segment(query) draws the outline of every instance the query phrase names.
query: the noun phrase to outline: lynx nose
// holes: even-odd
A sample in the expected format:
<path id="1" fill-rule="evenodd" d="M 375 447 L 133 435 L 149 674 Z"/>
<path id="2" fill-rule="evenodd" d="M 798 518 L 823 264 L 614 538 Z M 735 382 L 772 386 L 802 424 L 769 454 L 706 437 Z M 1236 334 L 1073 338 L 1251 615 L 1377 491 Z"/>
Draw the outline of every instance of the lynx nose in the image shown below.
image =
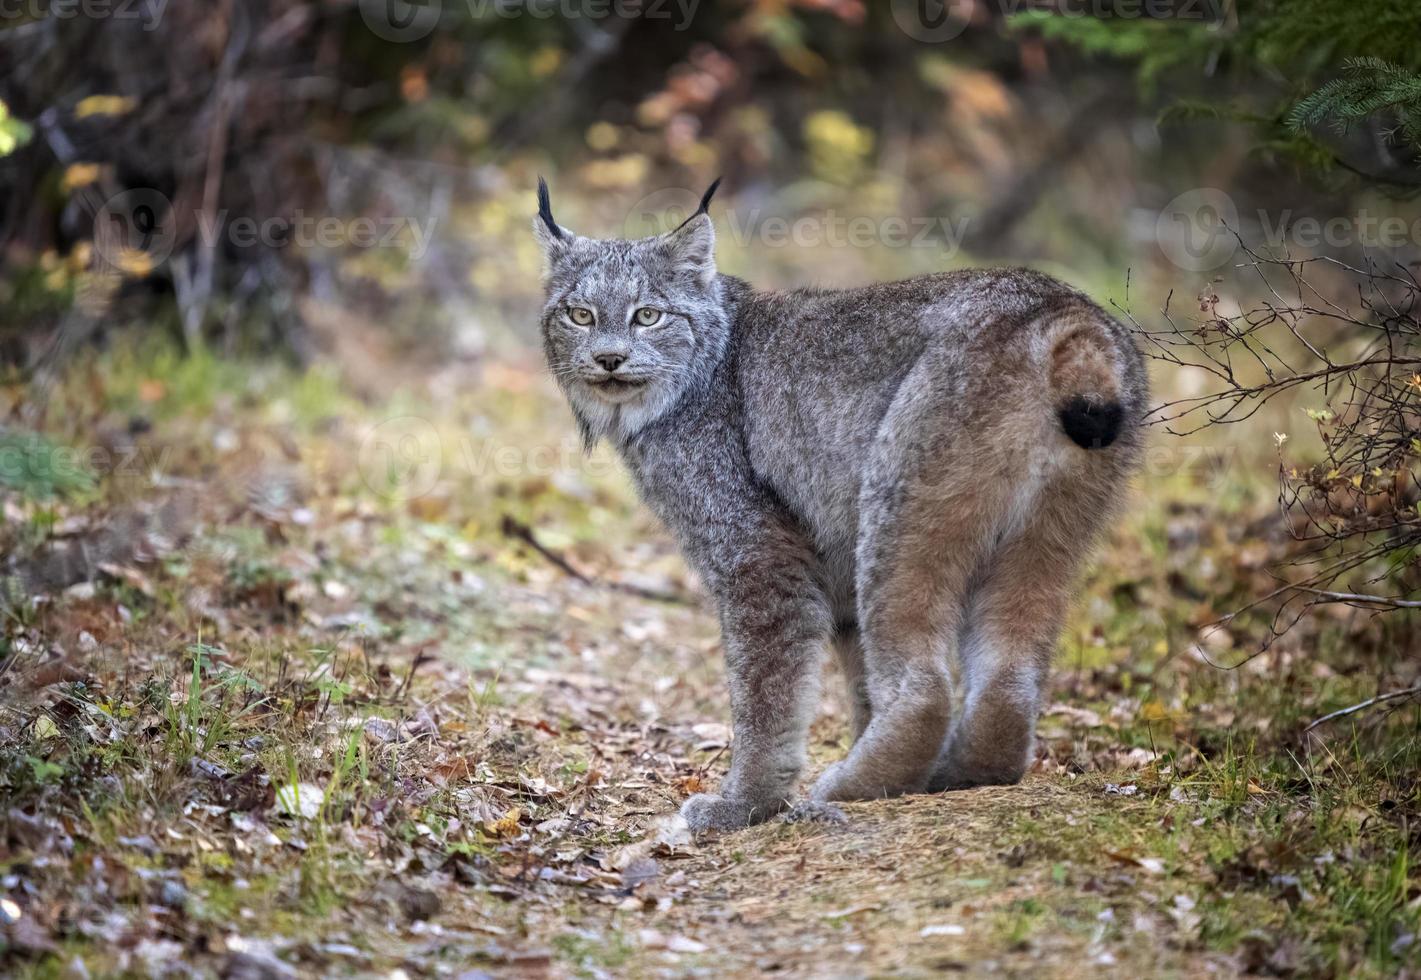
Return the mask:
<path id="1" fill-rule="evenodd" d="M 594 355 L 593 359 L 603 368 L 610 373 L 613 372 L 627 360 L 626 356 L 622 354 L 614 352 L 606 352 Z"/>

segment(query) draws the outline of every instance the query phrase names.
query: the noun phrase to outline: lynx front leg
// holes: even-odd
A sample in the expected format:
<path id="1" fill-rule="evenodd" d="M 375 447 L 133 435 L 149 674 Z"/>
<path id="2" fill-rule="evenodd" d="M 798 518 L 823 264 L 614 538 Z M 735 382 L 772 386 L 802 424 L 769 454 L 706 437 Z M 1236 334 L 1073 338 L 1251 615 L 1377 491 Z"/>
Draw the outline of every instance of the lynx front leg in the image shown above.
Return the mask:
<path id="1" fill-rule="evenodd" d="M 687 800 L 680 811 L 694 831 L 739 829 L 768 819 L 787 807 L 806 760 L 805 741 L 817 702 L 818 680 L 830 631 L 828 607 L 807 567 L 787 567 L 783 559 L 749 564 L 746 571 L 722 591 L 722 618 L 733 723 L 731 770 L 718 795 L 700 794 Z"/>

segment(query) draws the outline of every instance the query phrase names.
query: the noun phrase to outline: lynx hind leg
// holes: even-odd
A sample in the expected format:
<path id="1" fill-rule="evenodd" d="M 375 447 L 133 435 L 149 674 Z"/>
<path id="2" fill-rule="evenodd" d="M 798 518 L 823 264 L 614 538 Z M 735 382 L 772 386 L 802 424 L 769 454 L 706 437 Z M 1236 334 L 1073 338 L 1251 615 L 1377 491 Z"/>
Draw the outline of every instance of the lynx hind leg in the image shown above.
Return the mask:
<path id="1" fill-rule="evenodd" d="M 903 393 L 885 418 L 862 489 L 856 576 L 860 631 L 871 712 L 870 721 L 846 758 L 822 774 L 811 795 L 816 800 L 868 799 L 924 790 L 949 723 L 951 704 L 947 651 L 956 634 L 965 586 L 981 552 L 983 532 L 972 465 L 963 465 L 973 437 L 962 430 L 932 438 L 923 437 L 943 428 L 942 384 L 918 376 L 924 370 L 943 377 L 945 367 L 924 361 L 902 385 Z"/>
<path id="2" fill-rule="evenodd" d="M 872 712 L 867 680 L 862 639 L 856 625 L 843 625 L 836 630 L 832 645 L 843 679 L 850 716 L 851 743 L 857 742 L 869 724 Z"/>
<path id="3" fill-rule="evenodd" d="M 964 532 L 959 540 L 945 540 L 939 501 L 911 500 L 866 529 L 861 556 L 861 632 L 871 716 L 847 757 L 822 774 L 811 795 L 816 800 L 868 799 L 924 791 L 949 723 L 951 694 L 946 647 L 955 633 L 962 594 L 973 565 L 974 535 Z M 957 503 L 966 508 L 966 494 Z"/>
<path id="4" fill-rule="evenodd" d="M 1048 678 L 1051 659 L 1073 589 L 1074 580 L 1094 531 L 1109 501 L 1090 500 L 1095 494 L 1072 494 L 1050 486 L 1021 532 L 994 549 L 969 599 L 960 651 L 964 687 L 963 702 L 928 784 L 929 790 L 1018 783 L 1032 759 L 1035 727 Z"/>

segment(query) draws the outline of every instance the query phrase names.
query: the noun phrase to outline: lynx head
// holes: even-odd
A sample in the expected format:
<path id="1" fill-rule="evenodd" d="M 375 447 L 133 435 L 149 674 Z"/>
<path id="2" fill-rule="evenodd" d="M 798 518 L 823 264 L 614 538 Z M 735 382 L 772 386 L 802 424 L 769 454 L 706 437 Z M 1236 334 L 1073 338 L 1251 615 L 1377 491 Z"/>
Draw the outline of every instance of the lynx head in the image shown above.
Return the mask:
<path id="1" fill-rule="evenodd" d="M 546 256 L 546 300 L 540 323 L 548 365 L 569 400 L 588 447 L 604 436 L 626 440 L 674 408 L 688 390 L 707 381 L 724 351 L 728 331 L 714 259 L 714 230 L 707 209 L 719 179 L 705 192 L 698 211 L 671 232 L 642 239 L 592 239 L 575 234 L 553 221 L 546 184 L 539 179 L 539 209 L 533 228 Z"/>

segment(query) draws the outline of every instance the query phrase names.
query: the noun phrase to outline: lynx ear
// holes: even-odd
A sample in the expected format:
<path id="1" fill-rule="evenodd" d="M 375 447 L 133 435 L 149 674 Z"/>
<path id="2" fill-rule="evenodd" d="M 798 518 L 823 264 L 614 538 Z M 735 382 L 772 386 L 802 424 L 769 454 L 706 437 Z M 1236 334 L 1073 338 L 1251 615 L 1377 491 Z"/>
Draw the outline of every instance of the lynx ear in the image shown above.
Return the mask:
<path id="1" fill-rule="evenodd" d="M 715 234 L 713 224 L 708 213 L 708 206 L 722 179 L 718 177 L 710 186 L 702 197 L 698 210 L 679 226 L 663 237 L 667 252 L 675 270 L 693 275 L 704 286 L 709 286 L 716 274 L 714 255 Z"/>
<path id="2" fill-rule="evenodd" d="M 538 213 L 533 223 L 535 236 L 543 250 L 550 267 L 572 246 L 578 236 L 556 223 L 551 212 L 549 191 L 545 180 L 540 176 L 538 182 Z"/>

